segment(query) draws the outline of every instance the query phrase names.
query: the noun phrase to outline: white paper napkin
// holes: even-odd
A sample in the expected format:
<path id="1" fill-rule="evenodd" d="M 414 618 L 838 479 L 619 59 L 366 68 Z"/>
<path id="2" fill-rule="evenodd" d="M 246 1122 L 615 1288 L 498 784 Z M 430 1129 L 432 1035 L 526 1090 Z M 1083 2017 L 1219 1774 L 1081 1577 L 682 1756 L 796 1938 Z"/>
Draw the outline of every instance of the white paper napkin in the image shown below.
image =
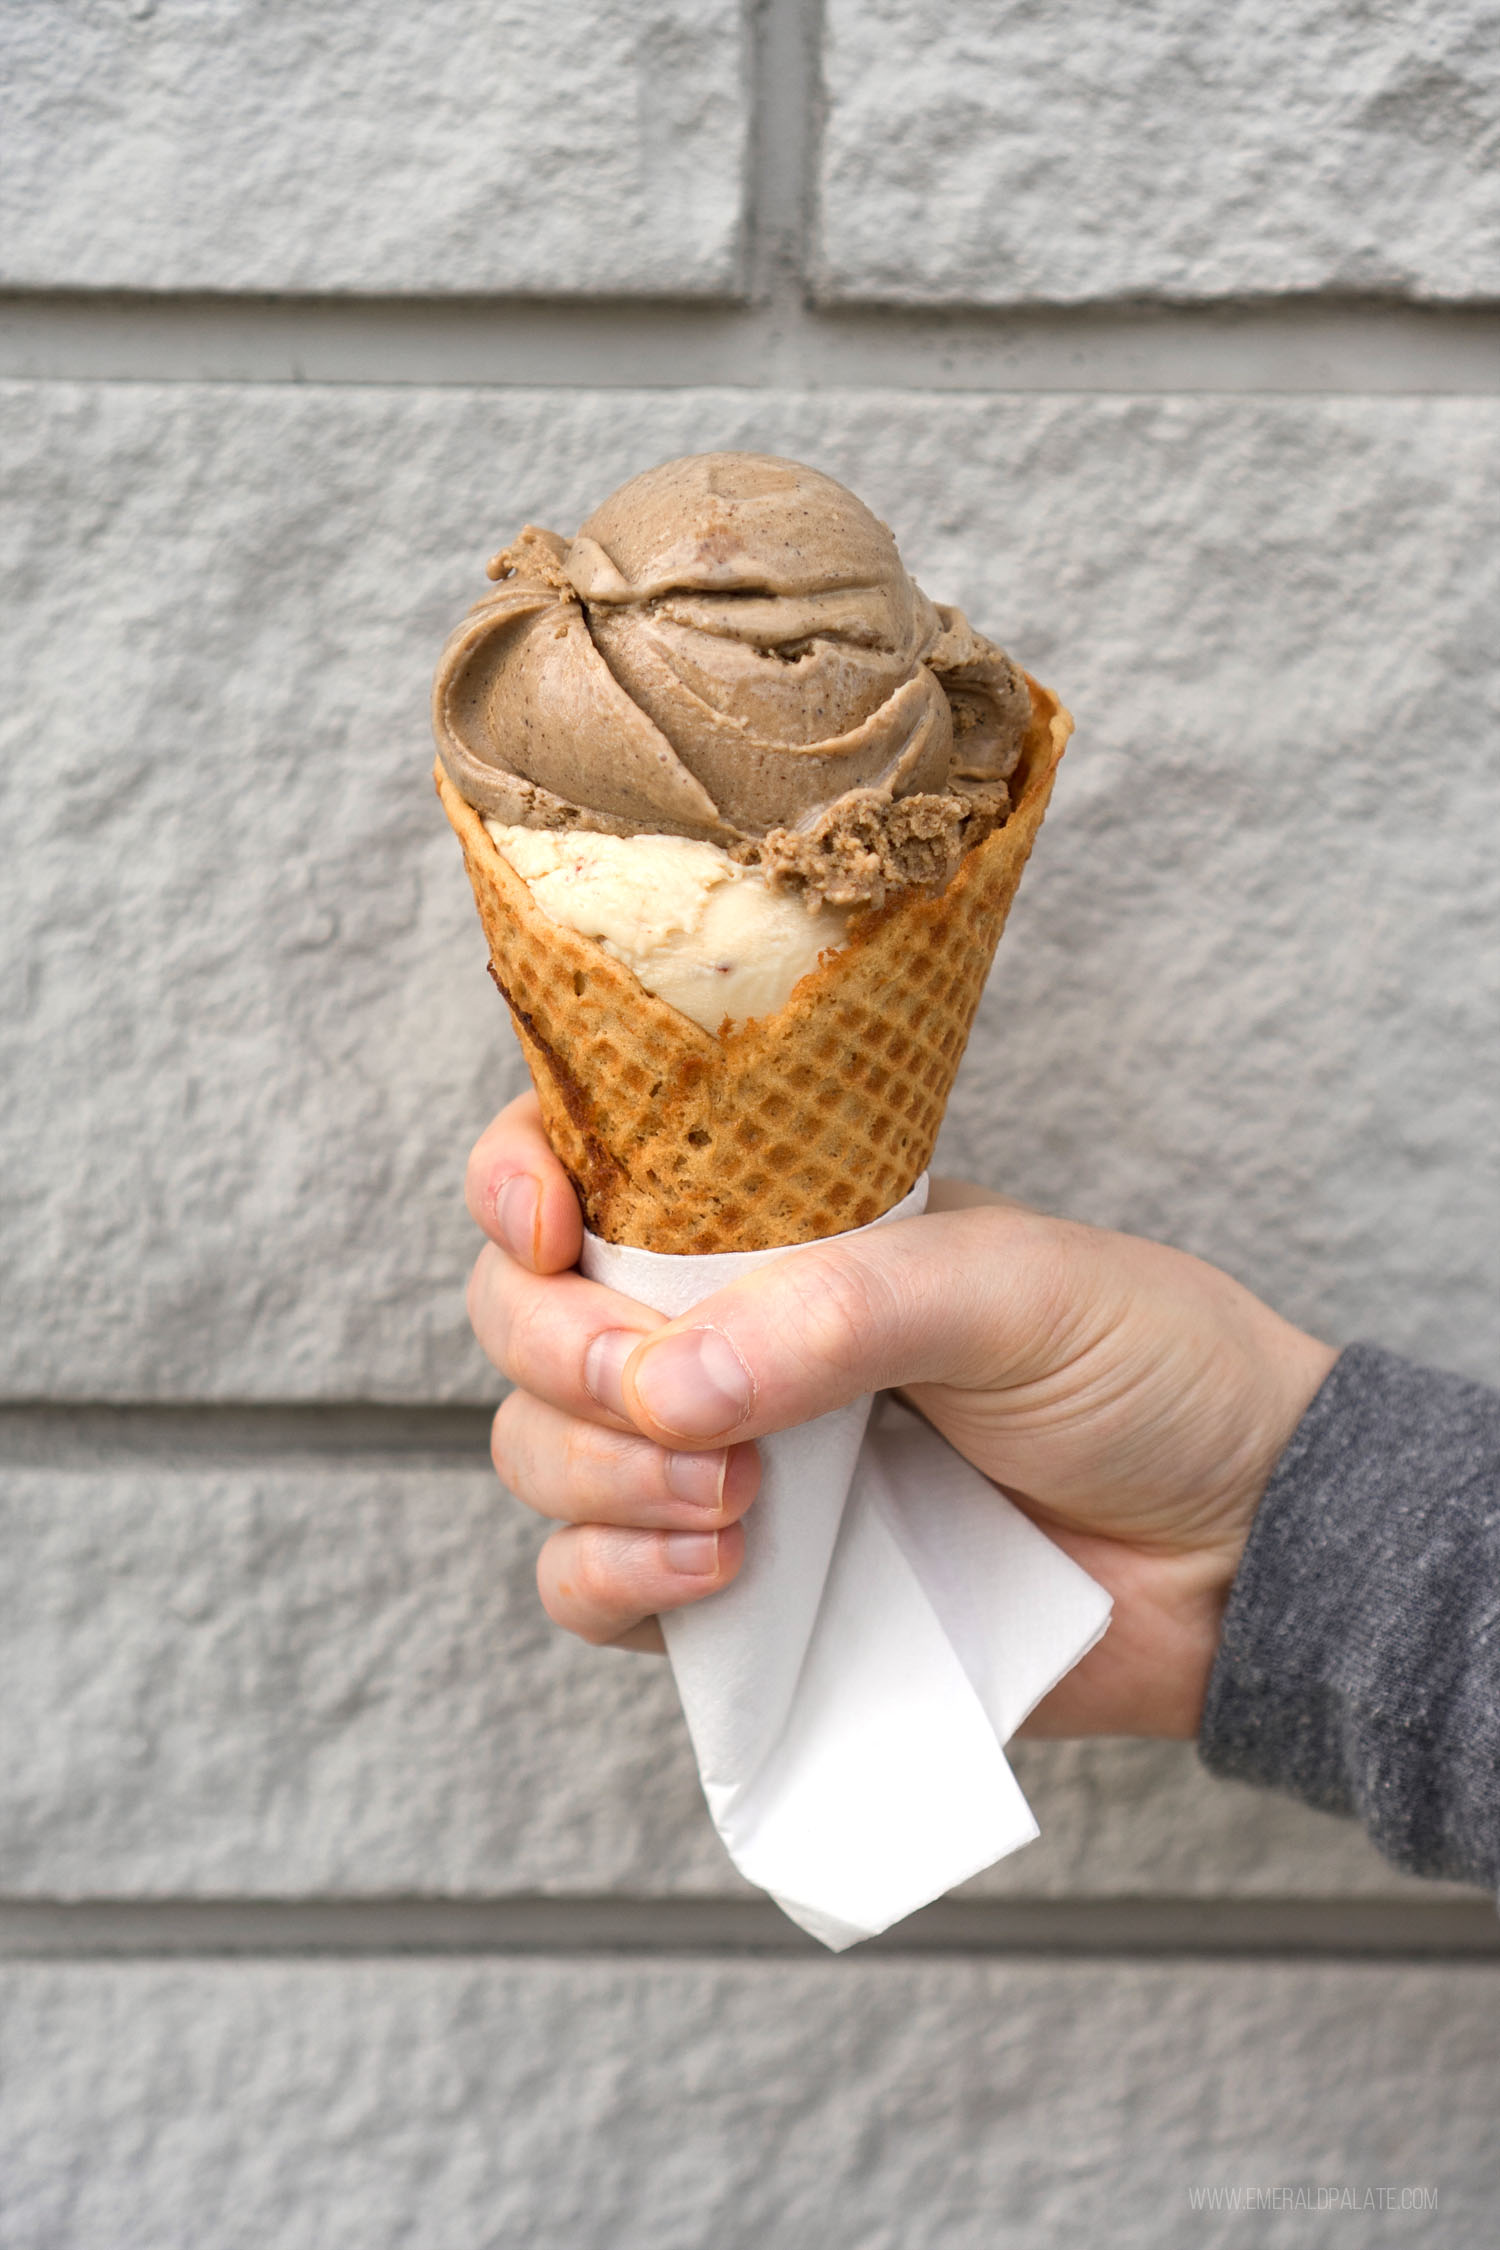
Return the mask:
<path id="1" fill-rule="evenodd" d="M 762 1489 L 746 1520 L 745 1563 L 728 1589 L 661 1620 L 710 1811 L 734 1864 L 800 1925 L 835 1951 L 877 1933 L 1039 1834 L 1001 1748 L 1034 1705 L 1100 1638 L 1109 1620 L 1110 1597 L 988 1481 L 911 1412 L 885 1394 L 760 1441 Z M 585 1235 L 583 1273 L 673 1317 L 785 1249 L 691 1257 L 612 1245 Z M 877 1226 L 921 1214 L 927 1200 L 925 1177 Z"/>

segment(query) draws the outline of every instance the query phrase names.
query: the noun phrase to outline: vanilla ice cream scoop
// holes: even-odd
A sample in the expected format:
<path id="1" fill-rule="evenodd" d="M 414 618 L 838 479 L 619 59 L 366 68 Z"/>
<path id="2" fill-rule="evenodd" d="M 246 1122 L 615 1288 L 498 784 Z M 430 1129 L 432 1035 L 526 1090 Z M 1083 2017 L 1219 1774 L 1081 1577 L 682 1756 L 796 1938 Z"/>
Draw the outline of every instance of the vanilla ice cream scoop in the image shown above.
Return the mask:
<path id="1" fill-rule="evenodd" d="M 738 864 L 712 844 L 664 834 L 621 837 L 600 833 L 532 830 L 485 819 L 490 836 L 550 919 L 596 942 L 631 971 L 645 988 L 714 1035 L 779 1010 L 823 954 L 845 942 L 849 911 L 826 906 L 812 913 L 788 890 L 772 888 L 760 873 Z"/>
<path id="2" fill-rule="evenodd" d="M 845 488 L 818 471 L 772 456 L 720 452 L 675 460 L 628 481 L 568 540 L 530 526 L 489 567 L 498 584 L 449 638 L 434 687 L 434 726 L 443 767 L 467 803 L 510 828 L 678 836 L 712 845 L 813 905 L 881 905 L 889 889 L 944 887 L 966 851 L 1002 822 L 1031 704 L 1023 675 L 955 611 L 932 604 L 906 573 L 889 530 Z"/>

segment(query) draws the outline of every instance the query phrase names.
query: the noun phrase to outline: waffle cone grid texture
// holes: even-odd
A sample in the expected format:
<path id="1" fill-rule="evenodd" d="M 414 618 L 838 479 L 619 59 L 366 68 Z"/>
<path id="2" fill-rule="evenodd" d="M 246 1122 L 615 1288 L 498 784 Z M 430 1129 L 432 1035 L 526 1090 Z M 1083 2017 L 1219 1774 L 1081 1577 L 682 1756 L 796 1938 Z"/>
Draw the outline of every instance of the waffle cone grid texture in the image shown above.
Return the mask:
<path id="1" fill-rule="evenodd" d="M 1072 720 L 1050 693 L 1031 681 L 1032 717 L 1007 824 L 970 852 L 940 897 L 909 893 L 852 923 L 849 942 L 801 980 L 783 1009 L 718 1039 L 655 997 L 598 945 L 548 919 L 439 766 L 438 792 L 461 844 L 490 951 L 490 971 L 507 1002 L 535 1084 L 549 1142 L 575 1183 L 589 1228 L 604 1239 L 670 1253 L 699 1254 L 805 1243 L 869 1223 L 901 1200 L 928 1164 L 1000 933 L 1045 809 Z"/>

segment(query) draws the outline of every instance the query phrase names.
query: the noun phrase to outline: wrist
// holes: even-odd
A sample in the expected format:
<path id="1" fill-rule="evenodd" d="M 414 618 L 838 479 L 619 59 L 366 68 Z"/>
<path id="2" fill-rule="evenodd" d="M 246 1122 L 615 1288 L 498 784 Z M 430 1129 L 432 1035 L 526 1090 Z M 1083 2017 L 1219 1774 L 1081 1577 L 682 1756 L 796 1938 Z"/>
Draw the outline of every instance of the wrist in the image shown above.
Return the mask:
<path id="1" fill-rule="evenodd" d="M 1229 1546 L 1177 1554 L 1151 1553 L 1113 1539 L 1048 1527 L 1051 1536 L 1110 1593 L 1114 1606 L 1110 1626 L 1100 1641 L 1035 1709 L 1020 1731 L 1028 1738 L 1075 1738 L 1104 1735 L 1190 1740 L 1196 1736 L 1218 1647 L 1224 1614 L 1239 1555 Z"/>
<path id="2" fill-rule="evenodd" d="M 1260 1502 L 1286 1446 L 1338 1356 L 1333 1349 L 1278 1320 L 1269 1351 L 1257 1355 L 1256 1410 L 1246 1416 L 1242 1452 L 1190 1546 L 1148 1544 L 1092 1533 L 1050 1520 L 1044 1527 L 1112 1596 L 1112 1623 L 1100 1642 L 1034 1711 L 1020 1732 L 1031 1738 L 1113 1735 L 1185 1740 L 1196 1739 L 1223 1630 L 1225 1612 Z"/>
<path id="3" fill-rule="evenodd" d="M 1244 1417 L 1244 1435 L 1236 1462 L 1226 1477 L 1220 1507 L 1215 1512 L 1213 1545 L 1225 1575 L 1221 1614 L 1267 1488 L 1298 1427 L 1339 1356 L 1336 1350 L 1257 1305 L 1256 1310 L 1270 1329 L 1258 1337 L 1250 1362 L 1251 1407 Z"/>

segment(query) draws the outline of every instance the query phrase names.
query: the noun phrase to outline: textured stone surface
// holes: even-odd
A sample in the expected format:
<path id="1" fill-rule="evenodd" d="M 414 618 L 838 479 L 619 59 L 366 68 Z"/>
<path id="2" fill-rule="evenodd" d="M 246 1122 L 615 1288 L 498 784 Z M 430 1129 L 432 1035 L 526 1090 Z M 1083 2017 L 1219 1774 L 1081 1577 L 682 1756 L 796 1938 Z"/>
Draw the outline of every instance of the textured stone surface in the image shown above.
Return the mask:
<path id="1" fill-rule="evenodd" d="M 850 479 L 891 521 L 916 572 L 1065 693 L 1080 723 L 949 1113 L 946 1161 L 1040 1203 L 1174 1239 L 1223 1262 L 1305 1322 L 1492 1375 L 1500 1336 L 1500 1075 L 1494 1038 L 1500 947 L 1495 856 L 1500 410 L 1493 401 L 448 393 L 14 384 L 0 389 L 0 447 L 9 494 L 0 572 L 11 701 L 0 724 L 11 893 L 0 994 L 0 1065 L 7 1088 L 0 1203 L 8 1292 L 0 1386 L 11 1397 L 485 1397 L 493 1388 L 466 1338 L 460 1294 L 473 1240 L 458 1199 L 465 1148 L 518 1075 L 451 838 L 427 789 L 426 681 L 445 626 L 481 586 L 480 561 L 525 517 L 570 527 L 600 493 L 641 463 L 707 444 L 775 445 Z"/>
<path id="2" fill-rule="evenodd" d="M 1106 2242 L 1132 2250 L 1412 2241 L 1488 2250 L 1500 2180 L 1493 2107 L 1500 1970 L 1466 1967 L 1168 1966 L 840 1963 L 538 1963 L 25 1966 L 0 1977 L 0 2061 L 7 2084 L 0 2158 L 6 2250 L 397 2250 L 396 2245 L 553 2250 L 803 2250 L 987 2250 Z M 1283 2208 L 1225 2217 L 1193 2208 L 1195 2190 L 1282 2191 Z M 1421 2210 L 1297 2209 L 1303 2196 L 1407 2191 Z"/>
<path id="3" fill-rule="evenodd" d="M 9 1469 L 0 1480 L 0 1701 L 8 1749 L 0 1768 L 0 1897 L 498 1895 L 510 1892 L 744 1893 L 707 1820 L 665 1664 L 586 1648 L 549 1628 L 533 1593 L 532 1558 L 542 1527 L 507 1500 L 486 1469 L 409 1462 L 321 1465 L 308 1461 L 271 1467 L 146 1469 L 111 1474 Z M 1044 1837 L 969 1887 L 969 1896 L 1439 1896 L 1388 1869 L 1357 1829 L 1264 1794 L 1211 1782 L 1185 1745 L 1021 1745 L 1016 1758 Z"/>
<path id="4" fill-rule="evenodd" d="M 432 0 L 418 9 L 369 0 L 329 11 L 312 0 L 273 6 L 262 0 L 95 0 L 64 10 L 12 7 L 0 12 L 0 283 L 34 287 L 365 292 L 723 292 L 735 283 L 745 131 L 740 18 L 733 0 L 582 0 L 559 12 L 512 0 Z"/>
<path id="5" fill-rule="evenodd" d="M 666 1667 L 573 1645 L 550 1628 L 533 1593 L 531 1559 L 542 1529 L 506 1499 L 488 1469 L 307 1466 L 278 1471 L 138 1472 L 110 1478 L 10 1471 L 4 1480 L 7 1611 L 0 1661 L 12 1754 L 4 1763 L 0 1893 L 38 1895 L 383 1893 L 716 1886 L 726 1865 L 702 1807 Z"/>
<path id="6" fill-rule="evenodd" d="M 1105 1 L 827 0 L 819 282 L 828 296 L 1003 304 L 1145 296 L 1184 299 L 1323 291 L 1489 299 L 1500 293 L 1500 14 L 1492 0 L 1399 0 L 1236 1 L 1231 7 L 1118 8 Z"/>

